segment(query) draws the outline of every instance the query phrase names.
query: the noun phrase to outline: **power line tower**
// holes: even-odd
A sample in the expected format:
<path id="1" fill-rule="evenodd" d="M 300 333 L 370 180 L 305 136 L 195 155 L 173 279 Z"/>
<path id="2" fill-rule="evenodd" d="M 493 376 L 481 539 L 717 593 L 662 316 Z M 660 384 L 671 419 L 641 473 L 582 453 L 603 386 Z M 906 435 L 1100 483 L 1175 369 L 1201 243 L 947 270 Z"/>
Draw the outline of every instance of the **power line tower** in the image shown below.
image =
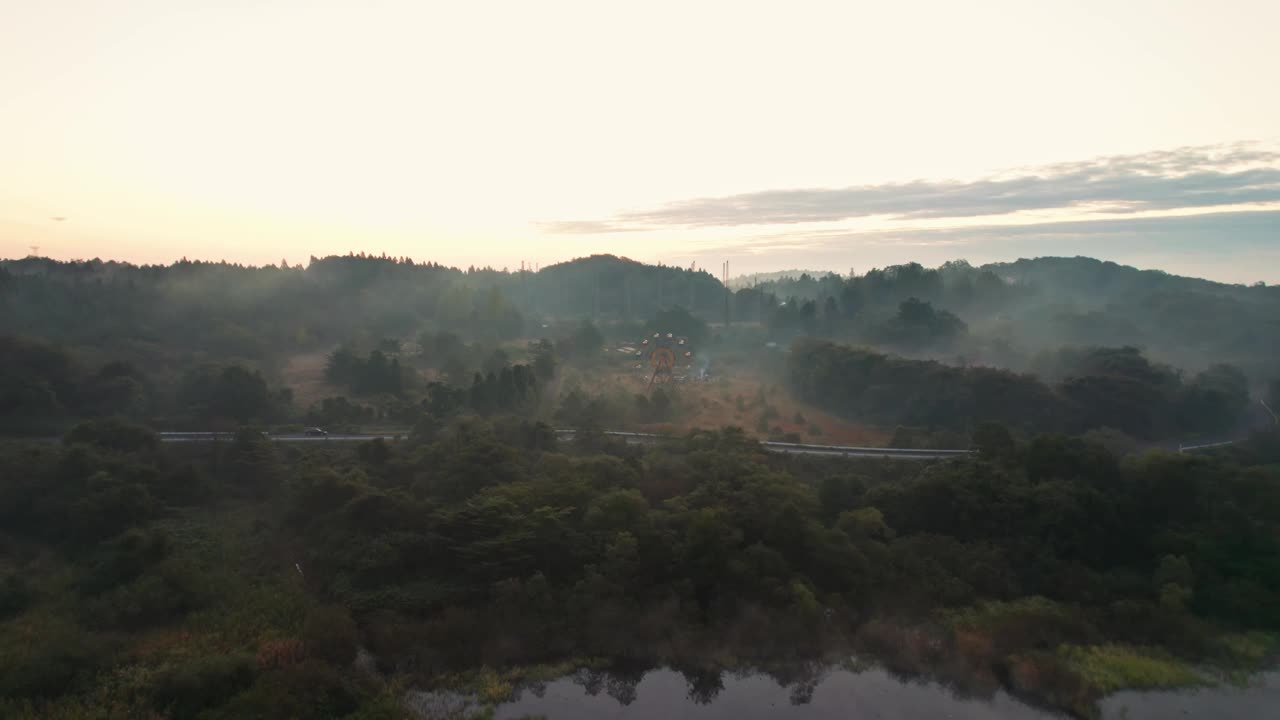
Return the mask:
<path id="1" fill-rule="evenodd" d="M 40 246 L 36 245 L 28 246 L 31 251 L 31 257 L 39 257 Z"/>
<path id="2" fill-rule="evenodd" d="M 599 271 L 596 271 L 593 277 L 592 311 L 592 321 L 597 323 L 599 312 L 599 298 L 600 290 Z"/>
<path id="3" fill-rule="evenodd" d="M 729 285 L 729 262 L 727 259 L 723 264 L 722 281 L 724 288 L 725 295 L 724 300 L 724 324 L 726 328 L 730 325 L 731 318 L 730 315 L 730 302 L 732 295 Z"/>
<path id="4" fill-rule="evenodd" d="M 691 314 L 695 311 L 695 302 L 696 280 L 695 276 L 696 270 L 696 260 L 690 264 L 688 277 L 689 299 L 689 305 L 688 309 Z"/>

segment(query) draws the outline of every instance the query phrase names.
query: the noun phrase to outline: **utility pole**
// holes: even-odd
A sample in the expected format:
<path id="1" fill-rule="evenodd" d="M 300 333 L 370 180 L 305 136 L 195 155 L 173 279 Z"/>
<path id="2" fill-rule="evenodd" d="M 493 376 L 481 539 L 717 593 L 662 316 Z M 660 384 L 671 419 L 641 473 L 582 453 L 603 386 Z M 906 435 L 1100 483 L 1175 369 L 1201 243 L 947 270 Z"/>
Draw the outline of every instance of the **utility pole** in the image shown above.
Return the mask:
<path id="1" fill-rule="evenodd" d="M 688 309 L 690 313 L 693 313 L 695 309 L 695 287 L 696 289 L 695 277 L 696 261 L 690 265 L 688 280 L 689 284 L 689 305 Z"/>
<path id="2" fill-rule="evenodd" d="M 1280 417 L 1278 417 L 1275 411 L 1267 404 L 1265 400 L 1261 399 L 1259 401 L 1262 406 L 1266 409 L 1271 416 L 1273 421 L 1276 425 L 1280 425 Z"/>
<path id="3" fill-rule="evenodd" d="M 724 260 L 723 267 L 722 282 L 724 286 L 725 297 L 724 302 L 724 324 L 727 330 L 731 322 L 730 311 L 730 302 L 732 294 L 729 285 L 729 260 Z"/>
<path id="4" fill-rule="evenodd" d="M 625 318 L 627 322 L 630 322 L 632 315 L 632 310 L 630 284 L 630 274 L 624 274 L 623 279 L 623 287 L 625 306 Z"/>

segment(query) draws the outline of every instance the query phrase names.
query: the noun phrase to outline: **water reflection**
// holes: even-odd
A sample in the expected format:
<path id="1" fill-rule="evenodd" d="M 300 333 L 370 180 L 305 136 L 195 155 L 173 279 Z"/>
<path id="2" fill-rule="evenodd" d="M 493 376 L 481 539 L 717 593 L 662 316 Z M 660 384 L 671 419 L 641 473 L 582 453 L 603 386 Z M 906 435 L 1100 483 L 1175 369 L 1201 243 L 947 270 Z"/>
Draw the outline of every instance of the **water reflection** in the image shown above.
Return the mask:
<path id="1" fill-rule="evenodd" d="M 533 693 L 522 692 L 515 701 L 499 707 L 496 718 L 507 719 L 541 714 L 556 720 L 585 720 L 589 718 L 713 718 L 717 720 L 788 717 L 815 720 L 843 718 L 952 718 L 956 720 L 1043 720 L 1060 717 L 1022 704 L 1000 691 L 986 699 L 960 698 L 939 683 L 907 682 L 880 669 L 857 673 L 842 669 L 807 670 L 782 682 L 772 676 L 754 673 L 738 675 L 694 668 L 656 670 L 616 677 L 611 672 L 585 671 L 546 684 Z"/>
<path id="2" fill-rule="evenodd" d="M 652 718 L 734 720 L 777 718 L 820 720 L 884 718 L 974 720 L 1060 720 L 1063 716 L 1025 704 L 999 689 L 982 697 L 967 696 L 936 682 L 906 679 L 878 668 L 862 671 L 811 665 L 780 674 L 726 673 L 697 668 L 646 670 L 640 667 L 625 667 L 610 671 L 584 670 L 562 679 L 521 690 L 515 701 L 500 706 L 495 717 L 501 720 L 541 714 L 556 720 L 586 720 L 590 718 Z M 1168 718 L 1216 718 L 1239 720 L 1280 717 L 1280 672 L 1257 676 L 1248 688 L 1218 688 L 1188 692 L 1120 693 L 1104 700 L 1101 706 L 1103 720 L 1164 720 Z"/>
<path id="3" fill-rule="evenodd" d="M 1169 718 L 1212 718 L 1216 720 L 1266 720 L 1280 717 L 1280 672 L 1270 672 L 1253 678 L 1246 688 L 1228 686 L 1192 691 L 1170 692 L 1121 692 L 1104 699 L 1101 704 L 1104 718 L 1120 720 L 1165 720 Z"/>

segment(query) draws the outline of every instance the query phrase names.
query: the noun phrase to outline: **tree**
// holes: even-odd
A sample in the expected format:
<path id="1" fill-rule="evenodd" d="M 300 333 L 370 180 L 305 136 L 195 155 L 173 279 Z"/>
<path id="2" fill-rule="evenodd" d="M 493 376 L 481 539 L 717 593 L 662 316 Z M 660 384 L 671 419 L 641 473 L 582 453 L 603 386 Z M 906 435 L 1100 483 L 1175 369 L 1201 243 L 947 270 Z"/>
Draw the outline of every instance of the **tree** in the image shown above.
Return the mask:
<path id="1" fill-rule="evenodd" d="M 958 317 L 947 311 L 935 309 L 931 303 L 912 297 L 900 303 L 896 315 L 880 327 L 878 334 L 882 340 L 907 348 L 916 349 L 952 343 L 967 331 L 967 326 Z"/>
<path id="2" fill-rule="evenodd" d="M 686 337 L 695 345 L 704 341 L 709 333 L 707 322 L 693 315 L 683 307 L 677 305 L 670 308 L 657 312 L 646 325 L 647 333 L 660 332 L 668 332 L 674 335 Z"/>
<path id="3" fill-rule="evenodd" d="M 688 576 L 694 579 L 695 590 L 700 607 L 706 612 L 723 583 L 729 566 L 729 560 L 742 539 L 742 531 L 731 523 L 723 510 L 708 509 L 695 510 L 689 519 L 685 532 L 683 554 L 688 570 Z"/>
<path id="4" fill-rule="evenodd" d="M 1197 374 L 1192 381 L 1184 388 L 1180 402 L 1181 426 L 1190 429 L 1205 432 L 1230 428 L 1240 421 L 1250 401 L 1248 380 L 1239 369 L 1227 364 L 1216 364 Z"/>
<path id="5" fill-rule="evenodd" d="M 593 361 L 597 360 L 604 342 L 603 336 L 594 324 L 585 319 L 570 336 L 561 339 L 556 346 L 559 354 L 563 357 L 570 358 L 580 361 Z"/>
<path id="6" fill-rule="evenodd" d="M 463 363 L 468 348 L 457 333 L 446 331 L 438 332 L 424 332 L 419 337 L 418 342 L 421 347 L 421 359 L 429 367 L 443 369 L 451 363 Z"/>
<path id="7" fill-rule="evenodd" d="M 333 351 L 326 360 L 325 377 L 328 382 L 335 385 L 351 385 L 357 376 L 359 360 L 354 352 L 349 346 L 343 345 Z"/>
<path id="8" fill-rule="evenodd" d="M 893 531 L 886 523 L 882 512 L 877 507 L 865 507 L 855 510 L 847 511 L 840 514 L 837 526 L 853 540 L 876 540 L 885 541 L 891 539 L 894 535 Z"/>
<path id="9" fill-rule="evenodd" d="M 308 655 L 340 668 L 348 666 L 355 660 L 359 639 L 359 631 L 349 612 L 343 607 L 330 605 L 314 609 L 307 615 L 302 629 L 301 638 Z"/>
<path id="10" fill-rule="evenodd" d="M 823 333 L 828 336 L 832 336 L 836 334 L 839 328 L 841 321 L 841 316 L 835 296 L 827 296 L 823 304 L 822 319 L 822 325 Z"/>
<path id="11" fill-rule="evenodd" d="M 179 399 L 186 411 L 208 418 L 230 418 L 242 424 L 255 419 L 264 419 L 272 413 L 273 406 L 266 382 L 260 372 L 235 364 L 224 366 L 206 366 L 189 372 L 184 379 L 179 394 Z"/>
<path id="12" fill-rule="evenodd" d="M 834 520 L 844 511 L 852 509 L 856 506 L 865 490 L 865 481 L 860 477 L 856 476 L 832 474 L 822 479 L 818 494 L 823 517 L 828 521 Z"/>
<path id="13" fill-rule="evenodd" d="M 352 392 L 359 394 L 377 394 L 381 393 L 399 395 L 403 393 L 405 376 L 397 356 L 390 358 L 380 350 L 373 350 L 364 359 L 349 348 L 343 347 L 336 350 L 330 355 L 326 367 L 326 380 L 332 383 L 348 387 Z"/>
<path id="14" fill-rule="evenodd" d="M 118 419 L 104 419 L 80 423 L 70 430 L 63 439 L 65 444 L 85 443 L 120 452 L 143 452 L 157 449 L 160 440 L 150 429 Z"/>
<path id="15" fill-rule="evenodd" d="M 529 353 L 533 360 L 532 366 L 534 377 L 538 380 L 546 382 L 554 378 L 556 370 L 556 360 L 554 346 L 550 341 L 543 339 L 529 342 Z"/>
<path id="16" fill-rule="evenodd" d="M 986 423 L 976 428 L 973 434 L 973 446 L 985 459 L 1000 460 L 1010 458 L 1016 449 L 1015 441 L 1006 426 L 996 423 Z"/>
<path id="17" fill-rule="evenodd" d="M 509 369 L 510 365 L 510 359 L 507 353 L 500 348 L 495 348 L 481 365 L 481 372 L 486 374 L 499 373 L 505 369 Z"/>

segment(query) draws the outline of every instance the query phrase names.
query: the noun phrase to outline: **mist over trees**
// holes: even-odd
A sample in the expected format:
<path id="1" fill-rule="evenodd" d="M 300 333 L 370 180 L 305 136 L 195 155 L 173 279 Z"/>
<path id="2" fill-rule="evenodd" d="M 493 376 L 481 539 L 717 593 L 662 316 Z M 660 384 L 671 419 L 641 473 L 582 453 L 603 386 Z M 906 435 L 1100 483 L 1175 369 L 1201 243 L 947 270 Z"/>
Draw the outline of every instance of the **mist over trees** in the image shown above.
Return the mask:
<path id="1" fill-rule="evenodd" d="M 800 397 L 839 414 L 874 422 L 972 431 L 985 423 L 999 423 L 1028 432 L 1082 432 L 1102 428 L 1115 428 L 1135 438 L 1152 439 L 1195 436 L 1200 433 L 1230 430 L 1242 422 L 1250 402 L 1248 384 L 1241 371 L 1229 365 L 1216 365 L 1187 379 L 1168 367 L 1153 363 L 1134 348 L 1068 350 L 1041 361 L 1053 368 L 1040 377 L 994 368 L 949 366 L 933 361 L 911 360 L 815 340 L 796 343 L 788 360 L 789 381 Z"/>
<path id="2" fill-rule="evenodd" d="M 400 719 L 405 686 L 477 687 L 491 705 L 511 694 L 529 665 L 596 656 L 631 664 L 610 677 L 610 694 L 626 700 L 649 665 L 683 668 L 694 701 L 714 699 L 722 672 L 794 660 L 812 668 L 852 653 L 990 694 L 999 686 L 1084 717 L 1108 688 L 1089 660 L 1110 652 L 1167 667 L 1255 668 L 1280 628 L 1276 422 L 1259 400 L 1280 408 L 1275 291 L 1174 278 L 1083 260 L 1048 259 L 995 266 L 892 267 L 857 275 L 773 279 L 729 293 L 708 273 L 596 256 L 531 272 L 449 268 L 394 258 L 349 256 L 265 269 L 184 261 L 168 267 L 29 260 L 0 263 L 0 452 L 0 714 L 30 720 L 87 718 L 106 705 L 119 717 Z M 972 447 L 972 454 L 939 463 L 769 454 L 739 427 L 678 433 L 669 422 L 715 404 L 753 414 L 755 432 L 804 441 L 779 425 L 817 430 L 814 414 L 874 430 L 896 447 Z M 723 383 L 642 387 L 631 343 L 655 331 L 686 337 Z M 300 424 L 395 434 L 397 441 L 276 443 L 259 431 L 296 432 Z M 227 430 L 215 443 L 165 443 L 152 430 Z M 601 430 L 640 427 L 670 433 L 659 445 L 633 445 Z M 1237 443 L 1202 455 L 1174 451 L 1184 439 L 1231 437 Z M 807 685 L 786 669 L 775 671 L 803 702 Z M 570 443 L 551 425 L 576 427 Z"/>
<path id="3" fill-rule="evenodd" d="M 1239 367 L 1255 386 L 1266 382 L 1278 372 L 1275 357 L 1280 348 L 1280 287 L 1230 285 L 1131 268 L 1087 258 L 1041 258 L 975 267 L 958 260 L 930 270 L 915 263 L 878 269 L 856 276 L 807 276 L 770 281 L 735 291 L 736 316 L 766 322 L 781 336 L 818 335 L 884 347 L 898 352 L 1030 371 L 1035 354 L 1063 346 L 1139 347 L 1152 359 L 1194 372 L 1222 362 Z M 932 335 L 920 329 L 902 335 L 903 302 L 912 302 L 915 317 L 925 308 L 954 316 L 966 326 Z"/>
<path id="4" fill-rule="evenodd" d="M 0 421 L 26 432 L 65 427 L 72 419 L 114 414 L 195 425 L 295 420 L 368 422 L 387 416 L 413 421 L 433 382 L 466 392 L 476 410 L 521 402 L 503 371 L 526 361 L 541 384 L 550 381 L 557 363 L 599 366 L 605 344 L 660 330 L 685 336 L 707 351 L 723 342 L 778 342 L 812 337 L 871 350 L 824 350 L 822 366 L 811 343 L 798 346 L 788 373 L 802 397 L 859 422 L 966 430 L 992 418 L 1026 430 L 1114 428 L 1138 438 L 1205 436 L 1233 431 L 1280 374 L 1280 289 L 1231 286 L 1082 259 L 1045 258 L 975 268 L 959 260 L 932 270 L 913 263 L 844 277 L 835 274 L 768 279 L 730 293 L 709 273 L 597 255 L 532 271 L 461 270 L 399 258 L 351 255 L 314 259 L 308 266 L 250 268 L 224 263 L 179 262 L 167 267 L 32 259 L 0 262 L 0 354 L 7 360 L 0 374 Z M 290 389 L 281 379 L 286 363 L 301 353 L 324 354 L 324 380 L 336 390 L 322 407 L 291 407 Z M 662 417 L 665 411 L 612 409 L 602 417 Z M 875 368 L 838 377 L 830 367 L 845 367 L 856 356 Z M 568 417 L 599 417 L 570 408 Z"/>

